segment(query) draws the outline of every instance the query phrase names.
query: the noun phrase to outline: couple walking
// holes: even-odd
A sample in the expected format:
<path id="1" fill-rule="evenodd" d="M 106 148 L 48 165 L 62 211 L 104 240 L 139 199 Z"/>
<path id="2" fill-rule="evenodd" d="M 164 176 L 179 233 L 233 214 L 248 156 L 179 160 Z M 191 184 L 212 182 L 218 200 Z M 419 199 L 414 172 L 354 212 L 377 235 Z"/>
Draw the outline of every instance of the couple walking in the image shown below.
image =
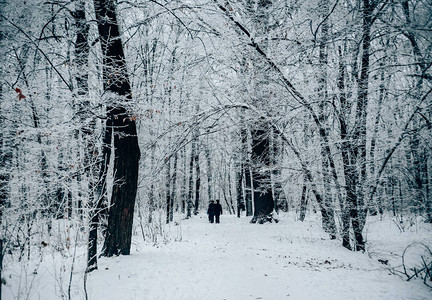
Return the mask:
<path id="1" fill-rule="evenodd" d="M 209 205 L 207 213 L 209 218 L 209 222 L 212 223 L 214 223 L 214 219 L 216 219 L 216 223 L 220 223 L 220 216 L 222 213 L 222 208 L 220 202 L 219 204 L 219 200 L 216 200 L 217 203 L 215 204 L 213 200 L 211 200 Z"/>

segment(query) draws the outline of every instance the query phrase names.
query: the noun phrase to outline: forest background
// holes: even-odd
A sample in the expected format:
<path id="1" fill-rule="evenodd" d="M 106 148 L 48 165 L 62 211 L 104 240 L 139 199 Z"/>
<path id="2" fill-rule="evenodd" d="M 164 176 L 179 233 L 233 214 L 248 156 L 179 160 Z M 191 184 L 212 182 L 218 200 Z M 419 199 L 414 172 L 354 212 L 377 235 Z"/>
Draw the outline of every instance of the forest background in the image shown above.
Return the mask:
<path id="1" fill-rule="evenodd" d="M 0 173 L 1 261 L 7 254 L 15 260 L 29 260 L 47 245 L 70 248 L 81 242 L 88 245 L 87 272 L 97 269 L 98 244 L 104 256 L 129 254 L 134 225 L 144 236 L 155 236 L 153 224 L 173 222 L 175 212 L 190 218 L 206 210 L 209 200 L 220 199 L 226 213 L 251 217 L 251 223 L 277 222 L 278 211 L 294 211 L 303 222 L 308 212 L 320 212 L 323 230 L 347 249 L 363 251 L 368 247 L 363 232 L 368 216 L 392 216 L 399 227 L 420 217 L 421 222 L 432 222 L 431 158 L 432 2 L 420 0 L 373 1 L 369 0 L 301 1 L 282 0 L 232 1 L 148 1 L 81 0 L 66 1 L 13 0 L 0 2 L 0 128 Z M 53 238 L 53 225 L 60 219 L 67 221 L 66 233 L 74 226 L 83 230 L 82 240 L 72 240 L 67 233 Z M 430 263 L 425 263 L 424 270 L 431 269 Z"/>

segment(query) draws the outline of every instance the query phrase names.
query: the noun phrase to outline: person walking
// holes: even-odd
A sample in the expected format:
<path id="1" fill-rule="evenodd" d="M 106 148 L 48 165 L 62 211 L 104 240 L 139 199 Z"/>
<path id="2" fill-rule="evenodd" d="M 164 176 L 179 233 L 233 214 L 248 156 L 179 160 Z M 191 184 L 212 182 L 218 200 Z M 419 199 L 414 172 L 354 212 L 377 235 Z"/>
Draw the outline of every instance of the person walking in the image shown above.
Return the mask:
<path id="1" fill-rule="evenodd" d="M 215 211 L 215 204 L 213 200 L 211 200 L 207 211 L 208 216 L 209 220 L 210 223 L 214 223 Z"/>
<path id="2" fill-rule="evenodd" d="M 222 213 L 222 207 L 219 200 L 216 200 L 216 202 L 218 203 L 214 204 L 214 213 L 216 220 L 217 225 L 219 222 L 220 224 L 220 216 Z"/>

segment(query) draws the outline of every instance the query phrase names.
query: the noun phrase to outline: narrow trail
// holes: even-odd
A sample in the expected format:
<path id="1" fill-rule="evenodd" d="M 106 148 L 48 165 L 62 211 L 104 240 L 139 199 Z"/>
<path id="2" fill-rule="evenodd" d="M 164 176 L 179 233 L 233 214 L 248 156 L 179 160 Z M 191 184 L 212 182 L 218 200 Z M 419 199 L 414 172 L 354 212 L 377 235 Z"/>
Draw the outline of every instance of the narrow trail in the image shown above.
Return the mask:
<path id="1" fill-rule="evenodd" d="M 366 254 L 350 252 L 342 248 L 337 240 L 328 240 L 318 224 L 294 222 L 284 218 L 277 224 L 253 225 L 243 219 L 222 215 L 221 224 L 209 224 L 204 215 L 188 220 L 182 220 L 179 226 L 170 225 L 171 235 L 181 236 L 181 241 L 171 241 L 158 247 L 141 246 L 137 243 L 137 251 L 130 256 L 100 260 L 101 270 L 91 274 L 89 281 L 90 299 L 225 299 L 229 300 L 248 299 L 432 299 L 432 293 L 420 284 L 404 281 L 388 272 L 384 266 L 369 258 Z"/>

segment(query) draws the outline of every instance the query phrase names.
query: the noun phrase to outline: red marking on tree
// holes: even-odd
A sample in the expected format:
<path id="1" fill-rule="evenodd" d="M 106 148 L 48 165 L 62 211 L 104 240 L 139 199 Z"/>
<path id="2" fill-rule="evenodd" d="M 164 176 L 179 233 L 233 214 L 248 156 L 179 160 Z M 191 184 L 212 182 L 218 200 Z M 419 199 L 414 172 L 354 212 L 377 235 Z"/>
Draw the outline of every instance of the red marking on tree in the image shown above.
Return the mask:
<path id="1" fill-rule="evenodd" d="M 17 88 L 15 88 L 15 90 L 18 94 L 18 99 L 19 101 L 26 98 L 26 96 L 22 94 L 22 93 L 21 89 Z"/>

